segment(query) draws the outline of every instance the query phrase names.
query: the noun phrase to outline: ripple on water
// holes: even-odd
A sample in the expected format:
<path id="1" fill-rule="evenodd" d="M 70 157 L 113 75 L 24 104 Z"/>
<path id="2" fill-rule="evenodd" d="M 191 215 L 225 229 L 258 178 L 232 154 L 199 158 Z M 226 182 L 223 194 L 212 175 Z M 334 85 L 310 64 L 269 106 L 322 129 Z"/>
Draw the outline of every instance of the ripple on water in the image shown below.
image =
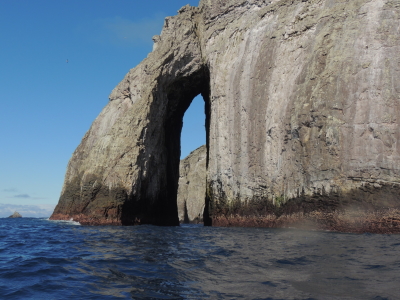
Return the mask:
<path id="1" fill-rule="evenodd" d="M 351 234 L 280 229 L 250 228 L 213 228 L 196 225 L 186 225 L 179 227 L 138 226 L 134 227 L 114 227 L 102 226 L 96 227 L 78 226 L 70 222 L 57 222 L 40 219 L 24 219 L 15 220 L 0 219 L 0 298 L 13 299 L 110 299 L 121 298 L 144 299 L 342 299 L 346 297 L 360 299 L 396 299 L 400 277 L 400 236 L 395 235 Z"/>

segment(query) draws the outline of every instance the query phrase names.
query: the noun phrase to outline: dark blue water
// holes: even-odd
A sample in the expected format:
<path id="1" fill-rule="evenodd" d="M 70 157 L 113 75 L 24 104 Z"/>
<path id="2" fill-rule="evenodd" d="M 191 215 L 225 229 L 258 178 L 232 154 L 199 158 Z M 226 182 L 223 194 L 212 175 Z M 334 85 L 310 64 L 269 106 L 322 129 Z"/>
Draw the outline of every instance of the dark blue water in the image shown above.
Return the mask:
<path id="1" fill-rule="evenodd" d="M 123 227 L 90 227 L 38 219 L 0 219 L 0 299 L 232 299 L 400 299 L 400 235 L 346 234 L 326 232 L 248 228 L 218 228 L 197 226 L 165 227 L 145 226 Z"/>

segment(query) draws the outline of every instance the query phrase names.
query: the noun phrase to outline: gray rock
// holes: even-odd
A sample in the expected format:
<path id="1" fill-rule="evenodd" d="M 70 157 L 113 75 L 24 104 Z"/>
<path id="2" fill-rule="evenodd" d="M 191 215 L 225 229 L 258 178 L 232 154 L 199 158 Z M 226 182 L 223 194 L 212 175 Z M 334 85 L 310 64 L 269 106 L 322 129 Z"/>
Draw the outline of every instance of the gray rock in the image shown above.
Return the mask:
<path id="1" fill-rule="evenodd" d="M 285 207 L 290 211 L 337 209 L 344 206 L 395 207 L 399 206 L 400 178 L 400 31 L 399 27 L 400 7 L 397 0 L 307 0 L 246 0 L 202 0 L 198 7 L 185 6 L 177 16 L 166 18 L 161 34 L 154 38 L 154 49 L 143 62 L 130 71 L 110 95 L 110 101 L 91 126 L 69 162 L 59 203 L 52 215 L 53 219 L 73 218 L 83 224 L 124 224 L 147 223 L 163 225 L 178 225 L 177 202 L 179 171 L 180 135 L 183 115 L 194 97 L 201 93 L 206 103 L 207 157 L 207 223 L 222 216 L 260 215 Z"/>
<path id="2" fill-rule="evenodd" d="M 180 165 L 180 173 L 177 199 L 178 209 L 178 216 L 181 223 L 203 223 L 203 215 L 205 206 L 206 188 L 206 158 L 207 154 L 205 144 L 190 153 L 187 157 L 181 160 Z"/>
<path id="3" fill-rule="evenodd" d="M 19 214 L 16 210 L 13 214 L 8 217 L 9 218 L 22 218 L 22 216 L 23 215 Z"/>

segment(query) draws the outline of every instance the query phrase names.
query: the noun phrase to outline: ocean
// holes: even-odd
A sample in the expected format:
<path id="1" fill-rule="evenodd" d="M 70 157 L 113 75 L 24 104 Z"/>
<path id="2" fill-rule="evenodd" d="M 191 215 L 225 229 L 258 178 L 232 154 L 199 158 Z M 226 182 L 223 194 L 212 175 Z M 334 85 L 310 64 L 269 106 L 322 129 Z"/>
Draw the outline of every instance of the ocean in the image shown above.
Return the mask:
<path id="1" fill-rule="evenodd" d="M 183 225 L 179 227 L 159 227 L 146 225 L 127 227 L 97 226 L 81 226 L 76 223 L 31 218 L 11 219 L 0 219 L 0 299 L 307 299 L 400 299 L 400 235 L 354 234 L 287 229 L 206 227 L 199 225 Z"/>

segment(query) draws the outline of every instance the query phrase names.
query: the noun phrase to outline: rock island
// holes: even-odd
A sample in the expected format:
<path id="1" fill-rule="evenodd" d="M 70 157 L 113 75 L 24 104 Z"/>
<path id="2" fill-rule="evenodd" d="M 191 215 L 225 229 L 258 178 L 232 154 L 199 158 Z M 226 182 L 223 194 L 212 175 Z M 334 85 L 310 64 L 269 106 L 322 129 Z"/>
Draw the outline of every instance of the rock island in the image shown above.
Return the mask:
<path id="1" fill-rule="evenodd" d="M 59 202 L 51 219 L 73 219 L 84 224 L 130 225 L 135 224 L 179 225 L 177 204 L 182 118 L 194 97 L 201 94 L 205 102 L 207 144 L 205 166 L 204 224 L 220 226 L 263 226 L 276 227 L 299 226 L 311 228 L 358 232 L 398 232 L 400 200 L 400 6 L 398 0 L 201 0 L 198 7 L 183 6 L 176 16 L 166 18 L 160 36 L 154 36 L 154 50 L 137 66 L 130 70 L 109 96 L 110 101 L 93 123 L 69 161 Z"/>

